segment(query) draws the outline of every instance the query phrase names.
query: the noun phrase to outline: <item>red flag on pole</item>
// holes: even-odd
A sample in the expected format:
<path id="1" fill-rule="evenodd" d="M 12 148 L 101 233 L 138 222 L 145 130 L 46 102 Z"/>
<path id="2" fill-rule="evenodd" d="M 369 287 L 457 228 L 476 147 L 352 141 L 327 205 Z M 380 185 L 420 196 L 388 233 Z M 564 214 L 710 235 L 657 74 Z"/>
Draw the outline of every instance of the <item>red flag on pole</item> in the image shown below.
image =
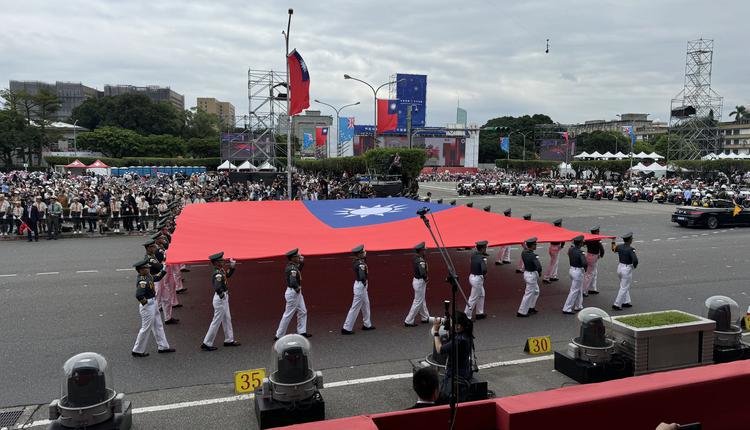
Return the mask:
<path id="1" fill-rule="evenodd" d="M 398 124 L 398 109 L 397 100 L 379 99 L 377 101 L 378 110 L 377 121 L 377 132 L 380 133 L 395 130 Z"/>
<path id="2" fill-rule="evenodd" d="M 317 146 L 323 146 L 327 144 L 328 138 L 328 134 L 329 128 L 327 127 L 316 127 L 316 131 L 315 144 Z"/>
<path id="3" fill-rule="evenodd" d="M 291 116 L 298 114 L 310 106 L 309 95 L 309 90 L 310 80 L 308 70 L 306 65 L 300 54 L 294 49 L 288 56 L 289 80 L 288 96 L 290 101 L 288 114 Z"/>

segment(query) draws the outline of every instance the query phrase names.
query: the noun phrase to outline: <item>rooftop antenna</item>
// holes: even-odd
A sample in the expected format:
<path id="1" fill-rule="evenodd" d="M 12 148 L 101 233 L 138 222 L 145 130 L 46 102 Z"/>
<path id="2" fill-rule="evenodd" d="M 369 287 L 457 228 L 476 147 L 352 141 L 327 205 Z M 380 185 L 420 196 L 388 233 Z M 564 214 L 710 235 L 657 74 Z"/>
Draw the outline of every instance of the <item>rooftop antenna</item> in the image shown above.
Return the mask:
<path id="1" fill-rule="evenodd" d="M 549 44 L 550 39 L 548 37 L 546 40 L 546 48 L 545 53 L 548 54 L 550 49 L 550 42 Z"/>

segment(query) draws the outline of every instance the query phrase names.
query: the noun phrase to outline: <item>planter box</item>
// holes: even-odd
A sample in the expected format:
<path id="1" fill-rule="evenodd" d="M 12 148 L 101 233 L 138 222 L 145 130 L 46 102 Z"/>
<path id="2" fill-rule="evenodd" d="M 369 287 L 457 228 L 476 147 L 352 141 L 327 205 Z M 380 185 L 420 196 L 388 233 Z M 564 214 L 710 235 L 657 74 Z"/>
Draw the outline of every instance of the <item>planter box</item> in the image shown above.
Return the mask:
<path id="1" fill-rule="evenodd" d="M 621 318 L 651 315 L 661 313 L 666 311 L 628 315 L 619 317 L 612 317 L 608 325 L 608 333 L 614 337 L 616 348 L 619 353 L 633 361 L 634 375 L 638 375 L 668 370 L 705 365 L 713 363 L 714 334 L 715 321 L 680 311 L 673 310 L 668 312 L 677 312 L 695 318 L 696 321 L 675 324 L 641 328 L 633 327 L 618 320 Z"/>

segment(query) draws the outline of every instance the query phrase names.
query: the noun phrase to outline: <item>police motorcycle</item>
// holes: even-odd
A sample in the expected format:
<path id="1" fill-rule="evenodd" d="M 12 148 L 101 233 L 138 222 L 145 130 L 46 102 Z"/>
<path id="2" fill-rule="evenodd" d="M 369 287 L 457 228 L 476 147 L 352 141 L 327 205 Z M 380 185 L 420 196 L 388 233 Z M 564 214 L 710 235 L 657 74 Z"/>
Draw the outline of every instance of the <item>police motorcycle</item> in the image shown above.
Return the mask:
<path id="1" fill-rule="evenodd" d="M 497 181 L 491 181 L 487 183 L 487 193 L 490 194 L 498 194 L 498 185 Z"/>
<path id="2" fill-rule="evenodd" d="M 516 183 L 512 183 L 509 190 L 508 194 L 514 196 L 518 195 L 519 193 L 519 189 L 517 184 Z"/>
<path id="3" fill-rule="evenodd" d="M 579 190 L 580 188 L 578 184 L 571 184 L 573 183 L 567 185 L 567 195 L 571 197 L 575 198 L 578 196 Z"/>
<path id="4" fill-rule="evenodd" d="M 564 185 L 562 184 L 555 184 L 554 186 L 552 195 L 550 197 L 554 196 L 561 199 L 563 198 L 567 195 L 567 191 Z"/>
<path id="5" fill-rule="evenodd" d="M 460 182 L 457 186 L 458 190 L 457 191 L 459 195 L 471 196 L 472 192 L 472 184 L 468 182 Z"/>
<path id="6" fill-rule="evenodd" d="M 635 203 L 641 198 L 642 194 L 641 190 L 637 187 L 632 186 L 630 187 L 629 187 L 626 193 L 626 199 Z"/>
<path id="7" fill-rule="evenodd" d="M 656 191 L 656 193 L 653 198 L 653 200 L 660 204 L 664 204 L 667 199 L 667 195 L 662 187 L 658 187 Z"/>
<path id="8" fill-rule="evenodd" d="M 615 195 L 615 187 L 612 185 L 605 185 L 604 188 L 604 194 L 608 200 L 613 200 Z"/>
<path id="9" fill-rule="evenodd" d="M 480 195 L 484 195 L 487 194 L 487 183 L 483 181 L 478 181 L 475 186 L 475 193 Z"/>
<path id="10" fill-rule="evenodd" d="M 523 196 L 528 196 L 533 195 L 533 188 L 531 184 L 529 183 L 522 183 L 520 184 L 519 185 L 519 193 Z"/>
<path id="11" fill-rule="evenodd" d="M 654 191 L 652 186 L 644 186 L 642 192 L 642 198 L 646 200 L 646 201 L 650 203 L 654 201 L 655 195 Z"/>
<path id="12" fill-rule="evenodd" d="M 602 186 L 600 185 L 593 185 L 590 193 L 590 197 L 598 201 L 602 199 L 604 196 L 604 190 Z"/>
<path id="13" fill-rule="evenodd" d="M 618 186 L 615 192 L 614 197 L 616 199 L 621 202 L 624 201 L 625 197 L 626 197 L 625 192 L 625 190 L 620 186 Z"/>
<path id="14" fill-rule="evenodd" d="M 535 183 L 534 186 L 534 193 L 541 197 L 542 196 L 544 195 L 546 187 L 544 183 Z"/>
<path id="15" fill-rule="evenodd" d="M 543 195 L 543 196 L 551 198 L 554 196 L 554 189 L 552 184 L 546 184 L 544 188 Z"/>
<path id="16" fill-rule="evenodd" d="M 683 200 L 683 191 L 681 188 L 677 187 L 672 187 L 668 194 L 667 195 L 667 201 L 671 203 L 674 203 L 678 205 L 682 204 Z"/>
<path id="17" fill-rule="evenodd" d="M 750 208 L 750 190 L 746 190 L 742 189 L 738 191 L 736 201 L 742 206 L 746 208 Z"/>
<path id="18" fill-rule="evenodd" d="M 578 195 L 580 198 L 585 200 L 589 198 L 590 194 L 590 192 L 587 186 L 585 185 L 584 185 L 580 187 Z"/>
<path id="19" fill-rule="evenodd" d="M 502 193 L 508 195 L 510 191 L 511 183 L 509 182 L 502 182 L 500 185 L 499 193 Z"/>

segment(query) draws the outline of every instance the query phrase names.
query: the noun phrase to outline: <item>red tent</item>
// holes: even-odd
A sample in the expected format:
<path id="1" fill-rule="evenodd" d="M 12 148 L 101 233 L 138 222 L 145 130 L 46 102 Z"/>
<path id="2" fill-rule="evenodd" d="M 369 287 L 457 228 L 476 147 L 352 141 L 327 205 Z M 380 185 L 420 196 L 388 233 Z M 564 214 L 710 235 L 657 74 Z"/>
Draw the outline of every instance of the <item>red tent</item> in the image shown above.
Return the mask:
<path id="1" fill-rule="evenodd" d="M 487 240 L 490 246 L 521 243 L 532 236 L 537 237 L 539 242 L 556 242 L 569 241 L 580 233 L 541 222 L 527 221 L 468 207 L 419 202 L 404 198 L 341 200 L 234 202 L 198 204 L 185 207 L 179 217 L 168 255 L 168 263 L 192 263 L 207 260 L 208 255 L 225 250 L 226 256 L 241 260 L 252 260 L 281 256 L 290 249 L 298 248 L 307 256 L 321 255 L 348 254 L 356 245 L 363 244 L 368 251 L 406 250 L 423 241 L 430 247 L 435 246 L 422 220 L 415 213 L 424 206 L 430 209 L 429 219 L 433 227 L 437 226 L 448 248 L 472 247 L 476 241 Z M 611 237 L 586 234 L 586 239 Z"/>
<path id="2" fill-rule="evenodd" d="M 64 167 L 69 169 L 72 168 L 79 168 L 84 169 L 82 168 L 87 168 L 87 166 L 79 160 L 77 159 L 75 160 L 69 164 L 64 166 Z"/>
<path id="3" fill-rule="evenodd" d="M 89 168 L 103 168 L 105 169 L 110 167 L 101 161 L 97 159 L 95 162 L 88 166 L 86 167 Z"/>

